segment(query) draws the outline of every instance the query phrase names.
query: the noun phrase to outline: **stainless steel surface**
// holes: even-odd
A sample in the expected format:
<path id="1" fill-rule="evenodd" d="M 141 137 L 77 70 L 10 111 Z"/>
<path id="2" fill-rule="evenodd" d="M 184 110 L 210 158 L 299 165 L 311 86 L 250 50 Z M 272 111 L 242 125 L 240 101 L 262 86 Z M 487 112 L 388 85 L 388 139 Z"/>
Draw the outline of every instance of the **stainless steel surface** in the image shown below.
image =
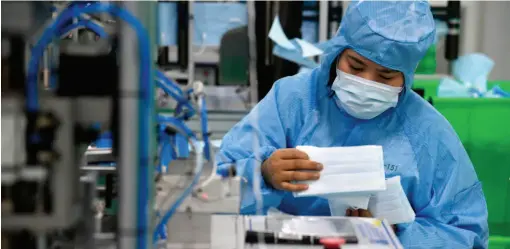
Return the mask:
<path id="1" fill-rule="evenodd" d="M 116 247 L 124 249 L 132 249 L 136 248 L 136 238 L 133 234 L 137 226 L 136 191 L 137 193 L 137 172 L 138 160 L 137 155 L 138 137 L 138 122 L 135 123 L 138 111 L 138 94 L 133 95 L 132 93 L 137 93 L 139 89 L 139 60 L 135 51 L 138 51 L 138 41 L 136 35 L 129 25 L 123 22 L 121 25 L 120 48 L 120 87 L 121 95 L 126 96 L 120 99 L 120 135 L 122 138 L 118 164 L 122 165 L 119 169 L 119 203 L 118 222 L 119 234 Z M 122 3 L 126 9 L 136 16 L 138 2 L 131 2 L 127 1 Z"/>

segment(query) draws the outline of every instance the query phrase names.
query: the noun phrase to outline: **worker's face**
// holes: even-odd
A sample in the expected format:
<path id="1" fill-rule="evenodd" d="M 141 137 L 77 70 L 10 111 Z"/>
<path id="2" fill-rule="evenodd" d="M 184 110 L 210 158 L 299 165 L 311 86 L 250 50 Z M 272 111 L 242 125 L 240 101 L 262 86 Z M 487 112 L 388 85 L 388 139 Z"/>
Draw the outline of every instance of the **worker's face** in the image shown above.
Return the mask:
<path id="1" fill-rule="evenodd" d="M 354 50 L 350 49 L 346 49 L 341 55 L 337 65 L 337 68 L 343 72 L 354 75 L 373 81 L 385 84 L 396 87 L 402 87 L 404 83 L 404 77 L 402 73 L 398 71 L 386 68 L 375 63 L 358 54 Z"/>

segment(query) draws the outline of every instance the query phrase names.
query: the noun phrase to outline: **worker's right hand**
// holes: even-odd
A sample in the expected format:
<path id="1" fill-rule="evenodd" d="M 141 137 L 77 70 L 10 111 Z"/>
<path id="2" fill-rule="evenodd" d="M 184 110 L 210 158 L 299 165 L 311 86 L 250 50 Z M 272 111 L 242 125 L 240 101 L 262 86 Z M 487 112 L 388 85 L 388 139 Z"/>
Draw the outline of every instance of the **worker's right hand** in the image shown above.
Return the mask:
<path id="1" fill-rule="evenodd" d="M 295 192 L 303 191 L 308 188 L 308 184 L 294 183 L 291 182 L 296 181 L 317 180 L 320 176 L 320 172 L 323 167 L 321 164 L 310 160 L 306 153 L 291 147 L 290 149 L 280 149 L 275 151 L 262 165 L 262 174 L 265 181 L 275 189 L 285 190 Z"/>

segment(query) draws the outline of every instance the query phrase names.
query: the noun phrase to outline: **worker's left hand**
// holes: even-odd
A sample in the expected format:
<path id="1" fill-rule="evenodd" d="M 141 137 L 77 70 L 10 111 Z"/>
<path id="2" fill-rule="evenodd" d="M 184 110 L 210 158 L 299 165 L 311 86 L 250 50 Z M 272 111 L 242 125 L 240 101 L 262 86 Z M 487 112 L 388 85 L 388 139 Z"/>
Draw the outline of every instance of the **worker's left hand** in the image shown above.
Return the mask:
<path id="1" fill-rule="evenodd" d="M 372 213 L 371 215 L 370 211 L 362 209 L 347 209 L 346 212 L 346 216 L 349 217 L 362 217 L 373 218 Z M 397 233 L 397 229 L 396 225 L 392 225 L 391 227 L 392 227 L 395 233 Z"/>

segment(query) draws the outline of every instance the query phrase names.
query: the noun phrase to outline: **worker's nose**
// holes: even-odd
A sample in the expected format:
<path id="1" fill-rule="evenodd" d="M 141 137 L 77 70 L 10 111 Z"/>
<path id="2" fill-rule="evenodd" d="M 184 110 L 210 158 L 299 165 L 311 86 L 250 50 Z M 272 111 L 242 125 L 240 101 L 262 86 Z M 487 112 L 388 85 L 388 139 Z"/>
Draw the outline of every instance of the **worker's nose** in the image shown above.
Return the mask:
<path id="1" fill-rule="evenodd" d="M 377 80 L 377 74 L 373 72 L 366 70 L 368 71 L 361 72 L 358 74 L 356 75 L 358 76 L 368 80 L 375 81 Z"/>

